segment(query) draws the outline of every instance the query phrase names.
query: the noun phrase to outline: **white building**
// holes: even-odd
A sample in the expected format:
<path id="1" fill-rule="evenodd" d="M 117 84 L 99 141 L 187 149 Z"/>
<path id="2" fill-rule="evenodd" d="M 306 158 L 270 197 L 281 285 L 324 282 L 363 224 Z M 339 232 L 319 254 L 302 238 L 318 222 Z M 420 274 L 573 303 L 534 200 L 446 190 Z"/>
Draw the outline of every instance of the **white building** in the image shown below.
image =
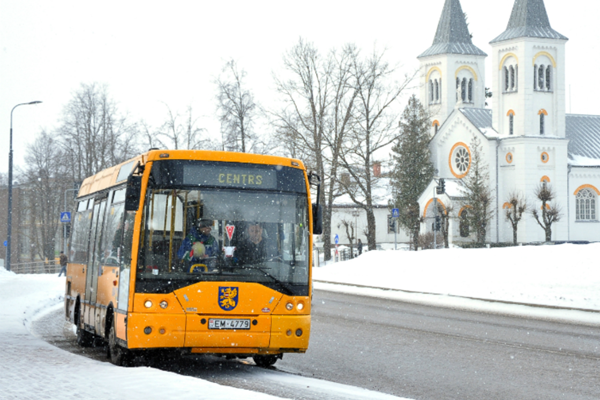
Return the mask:
<path id="1" fill-rule="evenodd" d="M 446 179 L 447 194 L 438 197 L 443 205 L 453 204 L 458 218 L 452 219 L 450 231 L 454 242 L 472 240 L 473 236 L 459 231 L 459 219 L 469 209 L 461 204 L 460 179 L 468 175 L 471 165 L 471 141 L 474 135 L 479 137 L 490 176 L 489 186 L 494 190 L 495 216 L 487 231 L 489 242 L 512 242 L 512 229 L 503 212 L 510 193 L 517 192 L 526 197 L 529 205 L 540 207 L 541 203 L 534 197 L 534 190 L 543 182 L 548 182 L 557 194 L 556 206 L 561 209 L 561 220 L 552 225 L 552 239 L 556 241 L 571 240 L 600 241 L 600 222 L 598 218 L 598 199 L 600 192 L 600 116 L 565 114 L 565 47 L 568 39 L 551 28 L 543 0 L 516 0 L 506 30 L 491 41 L 492 87 L 491 109 L 486 109 L 485 68 L 486 53 L 473 45 L 459 0 L 446 0 L 432 46 L 418 57 L 421 63 L 421 101 L 433 115 L 431 149 L 432 159 L 439 176 Z M 544 232 L 529 212 L 518 225 L 518 241 L 523 242 L 544 241 Z M 431 230 L 433 211 L 433 193 L 435 185 L 434 181 L 419 199 L 425 221 L 421 232 Z"/>

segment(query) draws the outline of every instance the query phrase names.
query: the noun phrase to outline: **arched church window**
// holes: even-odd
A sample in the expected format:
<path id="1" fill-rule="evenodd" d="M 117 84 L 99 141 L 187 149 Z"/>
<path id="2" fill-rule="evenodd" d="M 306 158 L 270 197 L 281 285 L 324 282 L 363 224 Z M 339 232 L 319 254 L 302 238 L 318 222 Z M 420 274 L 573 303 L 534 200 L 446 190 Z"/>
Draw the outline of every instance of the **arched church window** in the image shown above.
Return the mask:
<path id="1" fill-rule="evenodd" d="M 508 91 L 509 87 L 509 71 L 507 67 L 506 66 L 503 68 L 504 72 L 504 90 L 505 92 Z"/>
<path id="2" fill-rule="evenodd" d="M 470 228 L 468 218 L 468 212 L 466 209 L 461 212 L 460 217 L 459 228 L 460 232 L 460 236 L 465 238 L 469 236 L 470 232 Z"/>
<path id="3" fill-rule="evenodd" d="M 544 113 L 540 113 L 540 135 L 544 135 L 545 131 L 545 125 L 544 127 L 545 119 L 545 115 Z"/>
<path id="4" fill-rule="evenodd" d="M 429 80 L 429 101 L 431 104 L 434 100 L 433 80 L 432 82 L 432 80 Z"/>
<path id="5" fill-rule="evenodd" d="M 514 133 L 514 114 L 510 114 L 509 117 L 509 135 L 513 135 Z"/>
<path id="6" fill-rule="evenodd" d="M 509 87 L 510 91 L 514 91 L 515 89 L 515 70 L 513 66 L 512 65 L 509 67 L 510 77 L 510 83 Z"/>
<path id="7" fill-rule="evenodd" d="M 467 79 L 465 78 L 463 78 L 461 84 L 461 98 L 464 103 L 466 101 L 467 91 Z"/>
<path id="8" fill-rule="evenodd" d="M 534 81 L 533 79 L 534 85 L 534 90 L 537 90 L 538 86 L 537 85 L 537 78 L 538 68 L 537 64 L 535 65 L 534 66 Z"/>
<path id="9" fill-rule="evenodd" d="M 435 93 L 435 101 L 438 102 L 439 102 L 440 98 L 439 91 L 439 86 L 437 78 L 434 83 Z"/>
<path id="10" fill-rule="evenodd" d="M 440 78 L 439 81 L 439 96 L 441 102 L 442 96 L 442 78 Z"/>
<path id="11" fill-rule="evenodd" d="M 514 90 L 517 91 L 518 91 L 518 65 L 515 65 L 515 73 L 514 86 Z"/>
<path id="12" fill-rule="evenodd" d="M 544 85 L 545 87 L 544 80 L 544 75 L 545 77 L 544 70 L 544 65 L 540 65 L 538 71 L 538 90 L 544 90 Z"/>
<path id="13" fill-rule="evenodd" d="M 468 101 L 469 103 L 473 103 L 473 83 L 474 83 L 473 79 L 469 79 L 468 86 Z"/>
<path id="14" fill-rule="evenodd" d="M 458 96 L 458 92 L 460 87 L 460 78 L 457 77 L 456 80 L 456 98 L 457 102 L 459 98 Z"/>
<path id="15" fill-rule="evenodd" d="M 546 90 L 550 91 L 551 89 L 551 73 L 552 73 L 551 69 L 551 65 L 548 65 L 546 69 Z"/>
<path id="16" fill-rule="evenodd" d="M 596 220 L 596 209 L 597 197 L 593 191 L 586 188 L 578 192 L 576 196 L 576 220 Z"/>

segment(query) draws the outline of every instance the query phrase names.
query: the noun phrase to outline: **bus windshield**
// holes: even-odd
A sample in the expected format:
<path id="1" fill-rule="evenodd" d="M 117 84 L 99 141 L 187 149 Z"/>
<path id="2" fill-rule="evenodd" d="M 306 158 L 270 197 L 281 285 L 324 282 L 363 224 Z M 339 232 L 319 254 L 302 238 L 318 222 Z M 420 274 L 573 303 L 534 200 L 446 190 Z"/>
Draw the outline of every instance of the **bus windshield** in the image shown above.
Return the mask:
<path id="1" fill-rule="evenodd" d="M 225 167 L 205 166 L 197 162 L 185 173 L 186 168 L 180 169 L 183 174 L 177 179 L 170 173 L 168 182 L 161 181 L 160 174 L 164 174 L 165 166 L 149 183 L 145 205 L 136 283 L 136 293 L 167 293 L 200 281 L 252 282 L 261 284 L 288 295 L 308 295 L 309 275 L 309 253 L 308 204 L 306 192 L 285 191 L 274 187 L 241 187 L 234 183 L 227 185 L 228 175 L 241 168 L 237 163 L 233 172 Z M 270 178 L 264 174 L 264 169 L 246 173 L 239 183 L 253 175 L 255 180 L 275 186 L 278 179 L 277 172 Z M 190 188 L 190 180 L 206 182 L 211 171 L 219 173 L 209 186 L 197 184 Z M 305 187 L 302 170 L 296 170 L 300 174 L 290 174 L 303 182 L 288 187 Z M 222 181 L 219 188 L 219 174 Z M 231 183 L 235 178 L 229 177 Z"/>

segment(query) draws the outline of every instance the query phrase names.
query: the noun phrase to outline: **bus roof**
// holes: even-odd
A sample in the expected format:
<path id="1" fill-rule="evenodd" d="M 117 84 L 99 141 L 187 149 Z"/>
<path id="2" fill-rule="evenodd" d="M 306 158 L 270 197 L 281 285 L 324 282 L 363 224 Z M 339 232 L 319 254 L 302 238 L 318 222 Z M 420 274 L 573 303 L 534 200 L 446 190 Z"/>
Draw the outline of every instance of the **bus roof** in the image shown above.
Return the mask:
<path id="1" fill-rule="evenodd" d="M 285 157 L 233 152 L 198 150 L 152 150 L 137 156 L 122 163 L 106 169 L 96 174 L 85 179 L 82 184 L 79 191 L 78 197 L 82 197 L 114 186 L 125 181 L 137 164 L 144 165 L 149 162 L 160 160 L 172 159 L 183 160 L 198 160 L 243 163 L 259 164 L 282 165 L 305 170 L 304 164 L 299 160 Z"/>

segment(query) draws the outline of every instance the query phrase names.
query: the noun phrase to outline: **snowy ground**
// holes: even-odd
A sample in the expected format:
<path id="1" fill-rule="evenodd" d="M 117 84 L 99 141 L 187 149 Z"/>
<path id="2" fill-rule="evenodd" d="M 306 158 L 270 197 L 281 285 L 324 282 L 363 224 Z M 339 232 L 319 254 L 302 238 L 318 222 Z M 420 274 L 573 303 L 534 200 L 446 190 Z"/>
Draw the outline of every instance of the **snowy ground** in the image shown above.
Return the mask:
<path id="1" fill-rule="evenodd" d="M 445 249 L 414 252 L 397 250 L 367 252 L 355 259 L 340 263 L 332 263 L 312 270 L 316 289 L 330 290 L 441 306 L 510 314 L 600 326 L 600 269 L 598 265 L 600 243 L 584 245 L 567 244 L 551 246 L 531 246 L 484 249 Z"/>
<path id="2" fill-rule="evenodd" d="M 600 244 L 463 250 L 459 249 L 413 252 L 391 250 L 366 253 L 356 259 L 314 269 L 315 288 L 443 306 L 520 315 L 600 326 L 600 271 L 597 260 Z M 150 368 L 120 368 L 63 351 L 32 335 L 30 331 L 32 320 L 61 308 L 65 280 L 52 275 L 17 275 L 0 268 L 0 399 L 94 399 L 115 398 L 110 385 L 102 383 L 119 381 L 120 398 L 139 399 L 167 398 L 186 399 L 275 399 L 279 397 L 218 385 L 207 381 Z M 390 399 L 395 397 L 312 379 L 311 384 L 321 392 L 339 395 L 347 391 L 347 398 L 369 398 Z M 303 385 L 303 378 L 285 374 L 267 376 L 293 387 Z M 532 304 L 536 307 L 520 305 L 511 303 Z"/>

